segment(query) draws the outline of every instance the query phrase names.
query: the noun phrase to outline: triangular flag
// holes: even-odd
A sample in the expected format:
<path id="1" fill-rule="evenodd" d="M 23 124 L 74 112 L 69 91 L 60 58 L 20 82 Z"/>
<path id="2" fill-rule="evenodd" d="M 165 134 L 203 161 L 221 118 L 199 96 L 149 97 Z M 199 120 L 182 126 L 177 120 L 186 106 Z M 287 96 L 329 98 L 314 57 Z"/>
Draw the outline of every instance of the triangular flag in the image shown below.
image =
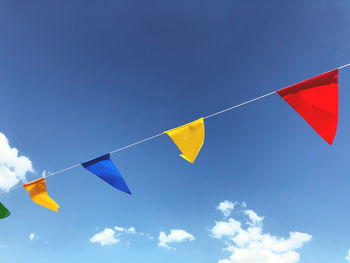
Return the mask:
<path id="1" fill-rule="evenodd" d="M 277 92 L 294 110 L 298 112 L 325 141 L 331 145 L 336 134 L 338 121 L 338 69 L 337 69 L 310 79 L 277 91 Z"/>
<path id="2" fill-rule="evenodd" d="M 52 199 L 50 197 L 47 192 L 45 177 L 37 180 L 23 185 L 23 186 L 29 193 L 32 200 L 37 204 L 52 210 L 56 212 L 58 212 L 59 205 Z"/>
<path id="3" fill-rule="evenodd" d="M 182 126 L 163 132 L 164 133 L 169 135 L 169 136 L 177 146 L 182 153 L 180 156 L 186 160 L 192 163 L 194 162 L 204 142 L 205 134 L 204 119 L 200 117 L 200 119 Z"/>
<path id="4" fill-rule="evenodd" d="M 3 219 L 7 217 L 11 214 L 7 208 L 0 202 L 0 219 Z"/>
<path id="5" fill-rule="evenodd" d="M 82 166 L 91 172 L 99 177 L 103 180 L 111 185 L 116 188 L 126 193 L 131 194 L 130 190 L 129 189 L 122 176 L 110 158 L 110 154 L 105 154 L 107 155 L 104 155 L 84 163 L 82 163 Z"/>

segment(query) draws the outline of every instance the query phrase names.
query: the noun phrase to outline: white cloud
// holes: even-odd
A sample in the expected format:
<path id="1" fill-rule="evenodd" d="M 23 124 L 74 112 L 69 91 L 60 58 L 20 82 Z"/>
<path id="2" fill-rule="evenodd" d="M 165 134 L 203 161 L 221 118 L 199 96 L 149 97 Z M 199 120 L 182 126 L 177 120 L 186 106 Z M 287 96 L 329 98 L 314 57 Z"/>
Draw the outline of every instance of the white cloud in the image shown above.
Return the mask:
<path id="1" fill-rule="evenodd" d="M 213 228 L 210 230 L 212 237 L 223 240 L 227 246 L 223 250 L 230 252 L 231 254 L 228 259 L 219 260 L 218 263 L 294 263 L 299 262 L 300 255 L 295 250 L 303 246 L 304 243 L 311 240 L 312 236 L 308 234 L 299 232 L 290 232 L 289 237 L 285 238 L 272 235 L 268 233 L 263 233 L 262 222 L 264 218 L 259 216 L 252 210 L 245 210 L 241 212 L 248 216 L 249 222 L 241 222 L 233 218 L 226 219 L 228 220 L 216 222 Z"/>
<path id="2" fill-rule="evenodd" d="M 30 241 L 37 240 L 39 239 L 39 235 L 38 235 L 34 233 L 30 233 L 29 236 L 28 235 Z"/>
<path id="3" fill-rule="evenodd" d="M 147 233 L 146 236 L 151 240 L 155 239 L 154 238 L 154 237 Z"/>
<path id="4" fill-rule="evenodd" d="M 170 234 L 168 235 L 165 234 L 165 232 L 160 232 L 159 237 L 159 241 L 158 246 L 163 247 L 165 247 L 169 249 L 174 249 L 171 247 L 167 245 L 170 243 L 178 243 L 186 241 L 191 241 L 195 240 L 195 237 L 191 234 L 183 230 L 179 229 L 172 229 L 174 230 L 170 230 Z"/>
<path id="5" fill-rule="evenodd" d="M 102 246 L 108 245 L 112 245 L 120 241 L 114 237 L 115 233 L 114 229 L 106 228 L 101 232 L 96 234 L 91 238 L 90 237 L 90 242 L 94 243 L 98 243 Z"/>
<path id="6" fill-rule="evenodd" d="M 247 207 L 247 204 L 244 200 L 241 204 L 242 207 L 245 208 Z"/>
<path id="7" fill-rule="evenodd" d="M 348 250 L 348 253 L 345 258 L 347 261 L 350 261 L 350 250 Z"/>
<path id="8" fill-rule="evenodd" d="M 217 206 L 217 210 L 219 210 L 223 213 L 225 217 L 228 217 L 232 212 L 234 208 L 237 203 L 238 202 L 233 202 L 226 200 L 224 201 L 219 203 L 218 208 Z"/>
<path id="9" fill-rule="evenodd" d="M 102 232 L 98 233 L 91 238 L 90 237 L 90 242 L 100 243 L 101 246 L 110 245 L 120 242 L 119 237 L 124 234 L 137 234 L 137 233 L 134 227 L 125 228 L 117 226 L 115 226 L 114 229 L 110 228 L 105 228 Z M 130 244 L 129 240 L 126 243 Z"/>
<path id="10" fill-rule="evenodd" d="M 17 148 L 11 148 L 9 144 L 8 140 L 4 134 L 0 132 L 0 189 L 7 190 L 14 186 L 21 181 L 26 181 L 26 174 L 29 172 L 34 172 L 31 161 L 27 157 L 23 156 L 19 156 Z"/>
<path id="11" fill-rule="evenodd" d="M 211 229 L 211 234 L 212 232 L 213 237 L 217 238 L 221 238 L 227 236 L 233 236 L 238 233 L 241 229 L 241 223 L 231 218 L 229 218 L 228 221 L 226 221 L 216 222 L 215 226 Z"/>
<path id="12" fill-rule="evenodd" d="M 123 232 L 124 230 L 124 228 L 116 226 L 115 225 L 114 229 L 119 232 Z"/>
<path id="13" fill-rule="evenodd" d="M 124 233 L 131 234 L 135 234 L 137 233 L 134 227 L 127 228 L 127 229 L 122 227 L 116 226 L 115 225 L 114 229 L 119 232 Z"/>
<path id="14" fill-rule="evenodd" d="M 249 218 L 251 222 L 248 222 L 248 224 L 252 224 L 250 225 L 255 226 L 263 222 L 264 217 L 260 217 L 252 210 L 245 210 L 244 212 Z"/>
<path id="15" fill-rule="evenodd" d="M 136 234 L 136 231 L 134 227 L 130 227 L 130 228 L 126 230 L 126 232 L 132 234 Z"/>

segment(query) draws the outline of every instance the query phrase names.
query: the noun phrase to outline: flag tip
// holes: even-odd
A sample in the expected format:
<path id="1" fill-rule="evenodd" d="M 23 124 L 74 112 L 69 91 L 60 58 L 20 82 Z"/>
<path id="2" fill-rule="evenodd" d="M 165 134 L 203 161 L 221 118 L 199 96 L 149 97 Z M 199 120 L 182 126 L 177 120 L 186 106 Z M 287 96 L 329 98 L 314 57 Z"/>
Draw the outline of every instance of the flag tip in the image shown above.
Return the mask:
<path id="1" fill-rule="evenodd" d="M 121 190 L 123 192 L 128 193 L 126 194 L 132 195 L 131 191 L 128 189 L 122 189 L 124 190 L 118 189 Z"/>
<path id="2" fill-rule="evenodd" d="M 180 158 L 181 157 L 192 164 L 194 163 L 194 160 L 192 161 L 187 158 L 184 154 L 179 154 Z"/>

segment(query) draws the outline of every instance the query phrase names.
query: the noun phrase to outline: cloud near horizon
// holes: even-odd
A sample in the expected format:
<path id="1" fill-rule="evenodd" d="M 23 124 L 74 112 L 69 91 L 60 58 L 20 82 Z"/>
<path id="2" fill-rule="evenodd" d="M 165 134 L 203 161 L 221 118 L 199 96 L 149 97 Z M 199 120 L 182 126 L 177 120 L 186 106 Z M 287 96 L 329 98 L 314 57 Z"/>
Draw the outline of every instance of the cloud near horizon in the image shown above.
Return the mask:
<path id="1" fill-rule="evenodd" d="M 39 239 L 39 235 L 38 235 L 34 233 L 30 233 L 28 237 L 29 239 L 29 241 L 38 240 Z"/>
<path id="2" fill-rule="evenodd" d="M 137 233 L 134 227 L 131 227 L 127 229 L 122 227 L 115 226 L 114 229 L 119 232 L 124 233 L 131 234 L 135 234 Z"/>
<path id="3" fill-rule="evenodd" d="M 350 250 L 348 250 L 348 252 L 345 258 L 345 260 L 349 261 L 350 263 Z"/>
<path id="4" fill-rule="evenodd" d="M 252 210 L 244 210 L 240 213 L 248 218 L 239 221 L 233 218 L 229 218 L 226 220 L 216 222 L 210 231 L 212 237 L 224 241 L 226 247 L 222 250 L 230 252 L 230 258 L 219 260 L 218 263 L 295 263 L 299 262 L 300 255 L 295 251 L 300 248 L 307 242 L 311 240 L 312 236 L 306 233 L 296 232 L 290 232 L 288 238 L 274 236 L 268 233 L 263 233 L 263 223 L 264 217 L 258 216 L 257 213 Z"/>
<path id="5" fill-rule="evenodd" d="M 171 243 L 178 243 L 187 241 L 191 241 L 195 240 L 195 237 L 191 234 L 185 231 L 186 230 L 176 229 L 171 229 L 169 235 L 166 235 L 165 232 L 160 232 L 159 237 L 159 241 L 158 246 L 163 247 L 170 249 L 176 250 L 176 249 L 169 246 L 168 244 Z"/>
<path id="6" fill-rule="evenodd" d="M 137 234 L 141 236 L 145 236 L 150 239 L 154 239 L 152 235 L 142 233 L 138 233 L 134 227 L 124 228 L 125 227 L 115 226 L 112 228 L 106 228 L 102 231 L 96 234 L 92 237 L 90 238 L 90 242 L 93 243 L 98 243 L 102 246 L 111 245 L 113 245 L 120 242 L 122 240 L 118 239 L 123 235 L 135 235 Z M 130 244 L 129 240 L 126 244 Z"/>
<path id="7" fill-rule="evenodd" d="M 101 246 L 112 245 L 116 243 L 120 242 L 120 240 L 116 239 L 114 235 L 115 235 L 115 231 L 113 229 L 109 228 L 105 228 L 104 230 L 99 233 L 95 234 L 94 236 L 90 238 L 90 242 L 93 243 L 99 243 Z"/>

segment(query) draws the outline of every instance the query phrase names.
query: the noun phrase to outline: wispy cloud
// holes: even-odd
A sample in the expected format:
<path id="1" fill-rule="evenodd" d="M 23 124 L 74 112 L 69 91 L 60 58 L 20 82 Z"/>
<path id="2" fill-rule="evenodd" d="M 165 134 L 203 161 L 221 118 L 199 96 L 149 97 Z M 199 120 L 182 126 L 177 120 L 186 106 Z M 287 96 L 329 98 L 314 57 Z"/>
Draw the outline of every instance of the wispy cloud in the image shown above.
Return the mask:
<path id="1" fill-rule="evenodd" d="M 7 190 L 14 186 L 21 181 L 26 181 L 26 174 L 29 172 L 34 172 L 30 159 L 24 156 L 20 156 L 17 149 L 10 146 L 7 138 L 4 134 L 0 132 L 0 189 Z"/>
<path id="2" fill-rule="evenodd" d="M 185 231 L 186 230 L 176 229 L 172 229 L 171 231 L 170 229 L 170 234 L 166 235 L 165 232 L 160 232 L 159 237 L 159 241 L 158 246 L 167 248 L 175 250 L 176 249 L 171 247 L 167 244 L 174 243 L 178 243 L 186 241 L 191 241 L 195 240 L 195 237 L 191 234 Z"/>
<path id="3" fill-rule="evenodd" d="M 218 263 L 298 263 L 300 255 L 295 251 L 311 240 L 312 236 L 306 233 L 296 232 L 290 232 L 289 237 L 287 238 L 275 236 L 268 233 L 264 233 L 262 228 L 264 217 L 256 215 L 258 214 L 252 210 L 242 210 L 242 214 L 248 216 L 248 221 L 239 221 L 233 218 L 229 218 L 222 221 L 217 221 L 210 231 L 211 236 L 217 239 L 223 240 L 226 246 L 223 250 L 230 252 L 230 258 L 219 260 Z"/>
<path id="4" fill-rule="evenodd" d="M 247 223 L 252 226 L 253 226 L 253 227 L 258 225 L 261 224 L 264 218 L 265 217 L 261 217 L 256 214 L 253 210 L 244 210 L 244 214 L 245 214 L 249 217 L 250 221 L 250 222 Z"/>
<path id="5" fill-rule="evenodd" d="M 348 252 L 345 258 L 346 260 L 350 262 L 350 250 L 348 250 Z"/>
<path id="6" fill-rule="evenodd" d="M 231 214 L 234 209 L 234 208 L 237 203 L 238 202 L 233 202 L 226 200 L 224 201 L 219 203 L 218 208 L 217 206 L 217 210 L 220 210 L 223 214 L 226 218 L 227 217 Z"/>
<path id="7" fill-rule="evenodd" d="M 115 235 L 115 231 L 113 229 L 109 228 L 105 228 L 104 230 L 99 233 L 95 234 L 94 236 L 90 238 L 90 242 L 95 243 L 99 243 L 101 246 L 112 245 L 120 241 L 121 240 L 116 239 L 114 235 Z"/>
<path id="8" fill-rule="evenodd" d="M 146 234 L 147 237 L 151 240 L 155 239 L 153 238 L 155 237 L 149 234 Z"/>
<path id="9" fill-rule="evenodd" d="M 131 234 L 135 234 L 137 233 L 134 227 L 126 228 L 115 226 L 114 229 L 119 232 L 124 233 Z"/>
<path id="10" fill-rule="evenodd" d="M 114 226 L 113 228 L 106 228 L 102 231 L 96 234 L 91 238 L 90 237 L 90 242 L 94 243 L 98 243 L 102 246 L 109 245 L 113 245 L 120 242 L 120 238 L 124 235 L 134 235 L 138 234 L 135 228 L 133 227 L 126 228 L 118 226 Z M 130 244 L 129 240 L 125 243 L 130 245 Z"/>
<path id="11" fill-rule="evenodd" d="M 39 235 L 38 235 L 34 233 L 30 233 L 28 237 L 29 239 L 29 241 L 38 240 L 39 239 Z"/>

